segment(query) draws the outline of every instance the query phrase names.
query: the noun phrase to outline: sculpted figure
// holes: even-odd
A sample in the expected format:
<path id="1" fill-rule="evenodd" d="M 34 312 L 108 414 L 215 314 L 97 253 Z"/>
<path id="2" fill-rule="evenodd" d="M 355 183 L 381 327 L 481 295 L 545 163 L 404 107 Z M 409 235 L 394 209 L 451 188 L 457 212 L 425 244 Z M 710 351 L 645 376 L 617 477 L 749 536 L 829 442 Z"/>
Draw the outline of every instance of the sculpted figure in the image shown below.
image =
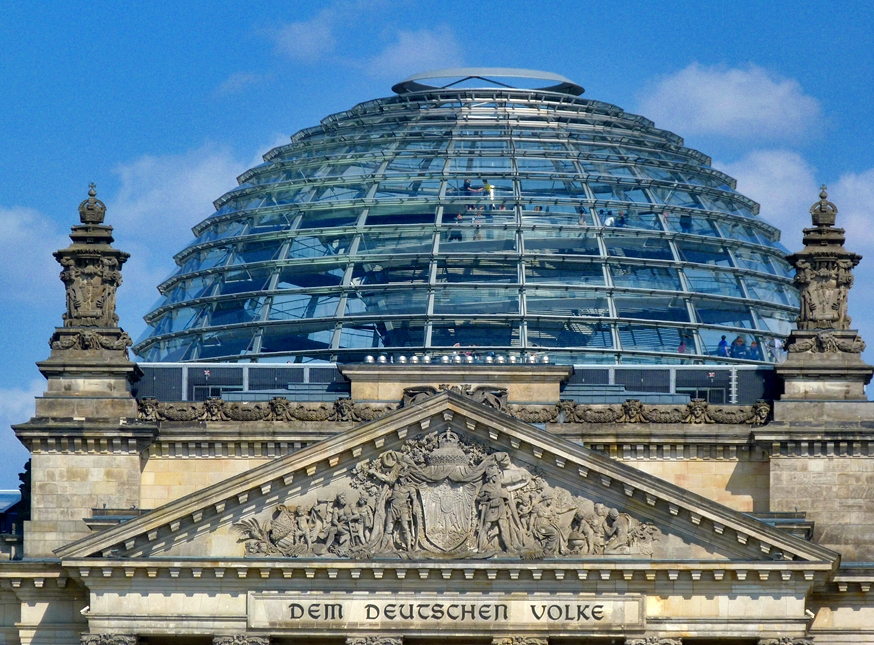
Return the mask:
<path id="1" fill-rule="evenodd" d="M 333 547 L 335 542 L 339 537 L 339 550 L 347 550 L 354 535 L 354 529 L 353 524 L 361 518 L 348 502 L 345 492 L 339 492 L 336 497 L 333 506 L 330 523 L 326 531 L 324 541 L 325 549 L 329 550 Z"/>
<path id="2" fill-rule="evenodd" d="M 516 552 L 521 546 L 521 527 L 516 520 L 515 515 L 512 511 L 512 499 L 510 493 L 502 486 L 501 469 L 495 463 L 486 470 L 484 483 L 477 498 L 480 508 L 480 517 L 478 543 L 479 552 L 486 552 L 494 548 L 495 540 L 501 549 L 508 552 Z"/>
<path id="3" fill-rule="evenodd" d="M 353 536 L 357 539 L 357 543 L 362 545 L 368 542 L 371 536 L 374 519 L 374 513 L 368 499 L 362 494 L 356 504 L 357 519 L 353 524 Z"/>
<path id="4" fill-rule="evenodd" d="M 608 533 L 609 538 L 605 545 L 604 550 L 605 553 L 628 553 L 631 517 L 614 509 L 609 509 L 608 516 L 612 524 Z"/>
<path id="5" fill-rule="evenodd" d="M 567 543 L 570 531 L 570 522 L 573 517 L 567 515 L 577 510 L 573 508 L 559 508 L 556 502 L 554 492 L 546 488 L 541 495 L 541 503 L 534 509 L 533 530 L 534 535 L 540 543 L 546 556 L 553 557 L 567 553 Z"/>
<path id="6" fill-rule="evenodd" d="M 300 506 L 295 509 L 294 543 L 298 544 L 305 543 L 308 550 L 312 550 L 312 541 L 310 523 L 310 509 Z"/>
<path id="7" fill-rule="evenodd" d="M 415 489 L 402 479 L 396 482 L 389 496 L 386 508 L 386 515 L 382 547 L 386 548 L 393 544 L 395 530 L 397 530 L 400 542 L 408 552 L 413 550 L 412 504 L 414 500 Z"/>

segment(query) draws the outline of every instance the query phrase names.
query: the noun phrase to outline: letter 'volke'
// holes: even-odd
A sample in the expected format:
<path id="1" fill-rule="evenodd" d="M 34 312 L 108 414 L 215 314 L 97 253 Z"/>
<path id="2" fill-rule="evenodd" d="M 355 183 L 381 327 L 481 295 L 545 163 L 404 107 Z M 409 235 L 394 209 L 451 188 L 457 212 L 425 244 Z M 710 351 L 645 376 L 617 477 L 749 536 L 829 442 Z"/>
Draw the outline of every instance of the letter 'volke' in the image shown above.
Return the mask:
<path id="1" fill-rule="evenodd" d="M 294 633 L 318 635 L 341 625 L 354 632 L 406 630 L 415 622 L 417 633 L 440 633 L 453 610 L 468 630 L 500 631 L 503 615 L 508 629 L 547 629 L 560 623 L 581 630 L 644 630 L 654 611 L 650 606 L 657 585 L 688 573 L 730 603 L 761 595 L 764 610 L 773 613 L 772 603 L 783 602 L 779 624 L 795 630 L 804 623 L 803 599 L 813 584 L 837 566 L 838 554 L 456 394 L 444 391 L 408 408 L 404 408 L 178 500 L 56 551 L 65 566 L 76 567 L 92 580 L 91 624 L 96 626 L 123 582 L 138 570 L 167 568 L 180 585 L 196 586 L 201 578 L 222 578 L 222 588 L 239 589 L 241 627 L 294 628 Z M 126 602 L 148 603 L 148 577 L 136 593 L 126 588 Z M 179 619 L 184 622 L 187 609 L 181 605 Z M 190 608 L 192 620 L 204 609 Z M 111 575 L 119 567 L 126 576 Z"/>

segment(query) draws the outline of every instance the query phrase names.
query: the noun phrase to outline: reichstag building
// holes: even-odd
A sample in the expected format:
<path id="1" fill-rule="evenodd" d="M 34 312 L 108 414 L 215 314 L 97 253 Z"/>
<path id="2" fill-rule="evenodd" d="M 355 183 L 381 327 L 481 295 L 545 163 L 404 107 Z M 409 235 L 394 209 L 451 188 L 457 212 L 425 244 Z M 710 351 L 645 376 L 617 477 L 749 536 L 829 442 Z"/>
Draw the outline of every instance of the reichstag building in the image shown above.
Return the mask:
<path id="1" fill-rule="evenodd" d="M 161 297 L 146 315 L 147 331 L 134 343 L 114 310 L 128 254 L 113 246 L 112 217 L 92 184 L 70 232 L 71 245 L 54 253 L 66 290 L 47 358 L 37 364 L 47 383 L 33 417 L 12 427 L 31 454 L 18 497 L 0 503 L 0 644 L 141 645 L 836 645 L 874 642 L 874 409 L 864 393 L 873 373 L 847 308 L 859 255 L 847 248 L 838 210 L 824 185 L 806 214 L 803 247 L 789 250 L 732 178 L 711 167 L 711 159 L 646 118 L 583 96 L 583 87 L 557 74 L 501 68 L 444 70 L 419 74 L 395 84 L 392 96 L 364 102 L 298 133 L 238 178 L 239 186 L 215 200 L 216 212 L 193 228 L 194 239 L 174 256 L 178 269 L 158 287 Z"/>

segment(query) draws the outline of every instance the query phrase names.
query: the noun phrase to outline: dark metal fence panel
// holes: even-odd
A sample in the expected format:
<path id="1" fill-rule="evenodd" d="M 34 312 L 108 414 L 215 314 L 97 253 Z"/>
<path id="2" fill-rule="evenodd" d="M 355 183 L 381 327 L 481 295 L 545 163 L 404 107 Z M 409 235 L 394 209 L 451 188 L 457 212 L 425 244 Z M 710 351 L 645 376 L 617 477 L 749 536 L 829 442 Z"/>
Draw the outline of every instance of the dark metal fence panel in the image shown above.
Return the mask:
<path id="1" fill-rule="evenodd" d="M 182 399 L 182 367 L 150 367 L 142 367 L 144 376 L 132 386 L 132 393 L 136 398 L 152 397 L 166 401 L 177 401 Z"/>
<path id="2" fill-rule="evenodd" d="M 605 369 L 587 369 L 576 369 L 568 381 L 568 384 L 605 385 L 609 383 L 609 370 Z"/>
<path id="3" fill-rule="evenodd" d="M 667 393 L 671 392 L 670 375 L 670 370 L 660 369 L 636 369 L 616 368 L 614 378 L 616 384 L 624 385 L 628 391 L 652 392 Z"/>
<path id="4" fill-rule="evenodd" d="M 755 370 L 737 370 L 737 398 L 739 404 L 750 404 L 760 399 L 775 399 L 778 395 L 777 389 L 778 385 L 775 373 L 773 369 L 759 369 Z"/>

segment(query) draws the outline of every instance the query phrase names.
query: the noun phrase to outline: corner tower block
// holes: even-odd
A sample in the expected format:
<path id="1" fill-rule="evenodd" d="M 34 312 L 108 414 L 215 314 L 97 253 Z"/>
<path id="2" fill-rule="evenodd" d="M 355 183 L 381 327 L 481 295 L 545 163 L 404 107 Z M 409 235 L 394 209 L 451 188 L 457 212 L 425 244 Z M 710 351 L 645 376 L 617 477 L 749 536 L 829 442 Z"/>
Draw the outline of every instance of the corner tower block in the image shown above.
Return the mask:
<path id="1" fill-rule="evenodd" d="M 130 393 L 130 381 L 137 379 L 138 367 L 128 359 L 127 349 L 132 343 L 127 333 L 118 326 L 118 317 L 115 312 L 117 287 L 122 283 L 121 268 L 130 255 L 112 247 L 112 227 L 103 224 L 106 207 L 96 196 L 95 185 L 91 184 L 88 198 L 79 205 L 81 225 L 73 226 L 70 236 L 73 244 L 53 254 L 62 268 L 60 277 L 66 288 L 66 311 L 63 316 L 63 326 L 56 329 L 49 342 L 51 349 L 51 357 L 37 365 L 48 381 L 48 388 L 44 396 L 36 400 L 36 417 L 136 417 L 136 403 Z"/>
<path id="2" fill-rule="evenodd" d="M 822 186 L 820 200 L 811 207 L 812 227 L 804 229 L 804 249 L 786 258 L 796 271 L 794 282 L 800 291 L 801 307 L 797 320 L 797 328 L 787 339 L 788 359 L 775 368 L 784 385 L 782 400 L 866 400 L 865 387 L 871 380 L 874 369 L 860 358 L 865 345 L 858 331 L 851 329 L 851 319 L 847 312 L 848 293 L 854 281 L 852 270 L 862 258 L 844 248 L 845 230 L 834 226 L 838 209 L 828 198 L 826 187 Z"/>
<path id="3" fill-rule="evenodd" d="M 137 405 L 129 386 L 141 371 L 128 357 L 129 335 L 120 328 L 115 310 L 116 291 L 122 280 L 120 269 L 130 255 L 112 247 L 112 227 L 103 224 L 105 209 L 92 183 L 88 198 L 79 205 L 81 224 L 71 227 L 71 245 L 53 254 L 63 268 L 60 277 L 66 288 L 66 313 L 50 339 L 51 357 L 37 365 L 48 381 L 46 392 L 36 399 L 35 416 L 26 423 L 14 426 L 17 438 L 30 450 L 32 479 L 30 521 L 25 522 L 24 557 L 51 557 L 54 549 L 91 533 L 84 520 L 92 515 L 93 509 L 132 509 L 140 506 L 140 453 L 152 439 L 155 427 L 137 421 Z"/>

